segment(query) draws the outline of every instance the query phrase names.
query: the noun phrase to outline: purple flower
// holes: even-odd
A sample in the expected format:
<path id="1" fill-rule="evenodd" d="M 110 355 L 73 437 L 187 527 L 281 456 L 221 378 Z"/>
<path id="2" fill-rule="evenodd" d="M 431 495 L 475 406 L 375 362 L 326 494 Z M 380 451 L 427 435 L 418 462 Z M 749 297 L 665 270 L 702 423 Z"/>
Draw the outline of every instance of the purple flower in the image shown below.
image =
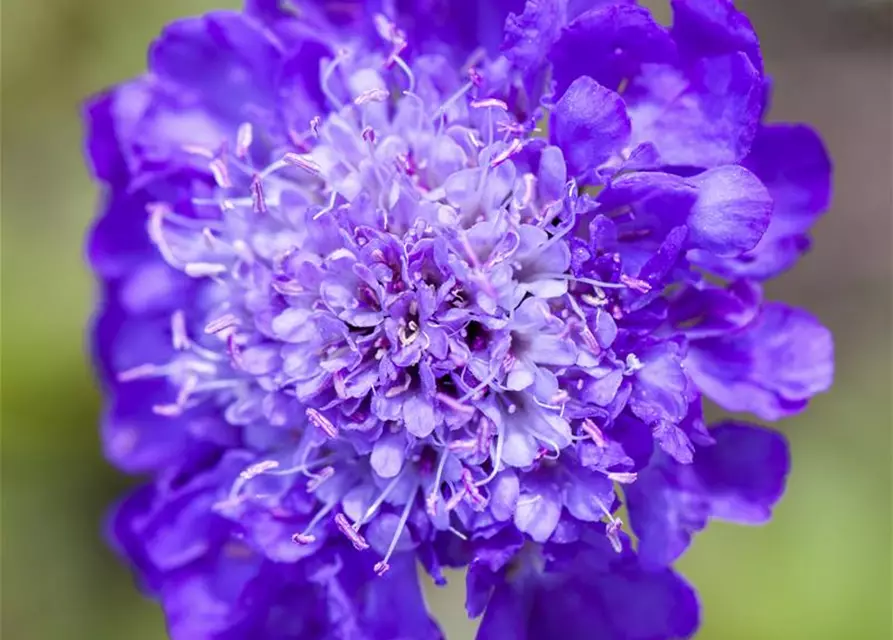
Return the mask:
<path id="1" fill-rule="evenodd" d="M 95 97 L 86 109 L 88 158 L 105 192 L 104 209 L 89 238 L 88 257 L 101 283 L 102 301 L 94 326 L 94 354 L 108 401 L 102 425 L 107 457 L 124 470 L 151 476 L 150 484 L 123 503 L 112 520 L 112 539 L 167 614 L 171 635 L 180 638 L 439 638 L 421 600 L 413 567 L 416 559 L 440 582 L 442 566 L 470 566 L 469 613 L 484 616 L 480 637 L 550 638 L 558 624 L 574 637 L 665 638 L 692 635 L 699 619 L 694 592 L 668 568 L 711 516 L 750 524 L 765 521 L 782 492 L 789 462 L 782 438 L 743 424 L 706 427 L 701 398 L 772 421 L 797 412 L 831 384 L 833 347 L 829 333 L 809 314 L 763 298 L 757 283 L 791 266 L 808 245 L 809 228 L 828 203 L 829 164 L 817 136 L 803 126 L 761 124 L 768 93 L 758 42 L 748 20 L 727 1 L 674 0 L 674 25 L 667 29 L 631 0 L 370 1 L 302 3 L 250 0 L 244 12 L 217 12 L 171 24 L 150 48 L 148 73 Z M 635 556 L 618 517 L 620 487 L 642 547 Z"/>

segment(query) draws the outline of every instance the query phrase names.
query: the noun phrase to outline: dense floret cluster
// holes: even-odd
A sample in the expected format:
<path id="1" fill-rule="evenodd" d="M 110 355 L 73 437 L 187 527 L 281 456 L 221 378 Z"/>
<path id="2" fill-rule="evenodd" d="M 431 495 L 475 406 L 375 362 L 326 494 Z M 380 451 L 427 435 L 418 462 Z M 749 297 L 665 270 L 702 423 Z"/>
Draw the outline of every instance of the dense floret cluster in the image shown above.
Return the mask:
<path id="1" fill-rule="evenodd" d="M 89 259 L 102 284 L 103 303 L 95 321 L 95 355 L 109 401 L 102 425 L 107 456 L 125 471 L 151 476 L 151 483 L 125 500 L 110 519 L 111 537 L 164 608 L 174 638 L 437 638 L 442 634 L 424 608 L 415 571 L 416 560 L 440 583 L 442 567 L 468 566 L 468 611 L 483 618 L 479 638 L 588 638 L 647 639 L 691 636 L 698 624 L 695 592 L 669 568 L 710 518 L 761 524 L 782 494 L 790 461 L 780 435 L 739 421 L 705 425 L 702 400 L 771 421 L 796 413 L 832 383 L 832 342 L 828 332 L 806 312 L 763 299 L 760 282 L 790 267 L 809 246 L 809 227 L 828 205 L 830 165 L 817 135 L 804 126 L 762 124 L 769 91 L 755 32 L 728 0 L 673 0 L 674 25 L 665 28 L 633 0 L 446 0 L 291 3 L 249 0 L 244 12 L 218 12 L 173 23 L 150 48 L 148 73 L 98 96 L 88 107 L 88 152 L 94 173 L 105 186 L 105 210 L 90 236 Z M 638 545 L 635 551 L 617 513 L 623 498 Z"/>

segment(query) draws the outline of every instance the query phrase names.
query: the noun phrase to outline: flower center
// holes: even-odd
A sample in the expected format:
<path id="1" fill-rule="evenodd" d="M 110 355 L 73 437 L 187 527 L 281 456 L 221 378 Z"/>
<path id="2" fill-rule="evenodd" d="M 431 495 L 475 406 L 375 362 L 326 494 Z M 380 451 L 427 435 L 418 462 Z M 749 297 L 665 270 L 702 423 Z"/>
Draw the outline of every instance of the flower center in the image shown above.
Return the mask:
<path id="1" fill-rule="evenodd" d="M 260 474 L 295 477 L 295 487 L 317 495 L 321 506 L 294 539 L 298 544 L 314 544 L 320 525 L 335 511 L 331 521 L 360 551 L 370 546 L 360 530 L 383 511 L 397 519 L 376 571 L 386 571 L 388 559 L 400 543 L 413 506 L 424 509 L 438 529 L 460 533 L 468 517 L 461 515 L 484 509 L 490 497 L 486 486 L 506 466 L 524 467 L 555 457 L 574 440 L 564 406 L 571 400 L 556 375 L 576 362 L 578 351 L 599 349 L 589 332 L 583 307 L 604 306 L 605 290 L 620 290 L 630 285 L 571 277 L 568 238 L 574 228 L 573 216 L 542 187 L 533 161 L 525 156 L 534 125 L 517 121 L 504 102 L 480 95 L 481 73 L 473 69 L 466 83 L 451 77 L 447 61 L 433 56 L 418 60 L 412 68 L 401 57 L 403 35 L 385 24 L 377 25 L 392 47 L 388 56 L 354 56 L 342 51 L 326 66 L 321 84 L 333 111 L 282 140 L 247 123 L 238 127 L 232 152 L 225 143 L 219 149 L 189 149 L 207 165 L 216 185 L 210 194 L 193 197 L 190 215 L 162 204 L 152 206 L 147 231 L 166 264 L 204 283 L 192 307 L 175 313 L 170 325 L 177 356 L 166 364 L 144 364 L 120 374 L 121 380 L 165 376 L 176 389 L 172 402 L 155 408 L 160 415 L 179 416 L 207 403 L 220 408 L 228 422 L 246 429 L 245 444 L 269 457 L 247 469 L 236 481 L 222 509 L 252 498 L 249 484 Z M 249 446 L 249 433 L 263 432 L 266 446 Z M 358 487 L 375 488 L 354 501 Z M 589 433 L 586 424 L 574 426 L 581 434 Z M 349 498 L 356 514 L 345 514 Z"/>

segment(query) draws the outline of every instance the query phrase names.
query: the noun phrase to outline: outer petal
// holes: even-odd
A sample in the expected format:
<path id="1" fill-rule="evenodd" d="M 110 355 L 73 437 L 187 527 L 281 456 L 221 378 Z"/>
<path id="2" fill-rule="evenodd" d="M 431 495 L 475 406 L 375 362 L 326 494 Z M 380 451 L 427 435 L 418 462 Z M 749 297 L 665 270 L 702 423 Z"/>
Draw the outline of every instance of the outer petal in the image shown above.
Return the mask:
<path id="1" fill-rule="evenodd" d="M 358 606 L 361 611 L 361 629 L 365 632 L 364 637 L 372 639 L 379 638 L 439 640 L 444 637 L 434 620 L 429 616 L 419 583 L 415 560 L 412 554 L 398 554 L 392 558 L 388 572 L 381 578 L 366 570 L 361 589 L 350 597 L 349 606 Z M 344 561 L 353 563 L 362 563 L 364 559 L 353 557 Z M 349 568 L 343 570 L 346 574 Z"/>
<path id="2" fill-rule="evenodd" d="M 645 469 L 640 471 L 636 482 L 624 488 L 631 525 L 639 541 L 638 549 L 643 563 L 649 567 L 667 567 L 683 554 L 690 544 L 693 534 L 705 528 L 709 517 L 709 503 L 707 498 L 694 480 L 688 465 L 682 465 L 662 456 L 656 456 L 653 462 Z"/>
<path id="3" fill-rule="evenodd" d="M 630 120 L 626 113 L 623 101 L 618 94 L 600 85 L 590 77 L 584 76 L 575 80 L 557 103 L 552 124 L 555 142 L 561 149 L 571 172 L 578 176 L 597 167 L 625 147 L 630 135 Z"/>
<path id="4" fill-rule="evenodd" d="M 764 89 L 761 76 L 745 54 L 738 53 L 702 59 L 685 70 L 666 65 L 647 65 L 625 95 L 632 123 L 634 143 L 653 142 L 665 164 L 680 166 L 711 167 L 740 162 L 749 152 L 761 114 Z"/>
<path id="5" fill-rule="evenodd" d="M 684 225 L 698 198 L 698 188 L 689 181 L 677 175 L 659 172 L 635 172 L 624 175 L 613 181 L 611 185 L 599 194 L 598 199 L 603 208 L 609 212 L 629 206 L 633 208 L 635 215 L 634 225 L 636 229 L 649 229 L 649 235 L 655 235 L 655 230 L 662 236 L 675 226 Z"/>
<path id="6" fill-rule="evenodd" d="M 716 439 L 716 445 L 700 449 L 695 459 L 694 469 L 701 484 L 708 492 L 711 516 L 741 524 L 763 524 L 771 518 L 772 508 L 782 496 L 790 466 L 790 457 L 787 443 L 781 434 L 761 427 L 741 423 L 727 422 L 712 428 L 709 433 Z"/>
<path id="7" fill-rule="evenodd" d="M 744 13 L 736 9 L 732 0 L 671 0 L 673 15 L 672 34 L 683 54 L 695 57 L 702 57 L 725 54 L 740 51 L 746 53 L 755 67 L 761 71 L 763 65 L 758 38 L 750 22 Z"/>
<path id="8" fill-rule="evenodd" d="M 833 340 L 829 331 L 807 312 L 778 303 L 771 303 L 764 306 L 758 317 L 749 325 L 738 331 L 719 337 L 692 341 L 685 365 L 693 380 L 706 395 L 730 411 L 747 411 L 767 420 L 776 420 L 802 410 L 811 397 L 828 389 L 833 380 Z"/>
<path id="9" fill-rule="evenodd" d="M 739 166 L 732 165 L 709 170 L 691 179 L 699 188 L 699 195 L 688 219 L 691 239 L 694 245 L 717 255 L 737 255 L 754 248 L 769 226 L 773 208 L 772 198 L 762 183 L 750 172 Z"/>
<path id="10" fill-rule="evenodd" d="M 642 640 L 687 638 L 693 635 L 699 624 L 699 607 L 695 591 L 677 575 L 669 570 L 651 572 L 633 564 L 614 568 L 609 573 L 595 574 L 594 579 L 582 575 L 558 588 L 550 590 L 538 600 L 529 640 L 547 640 L 555 637 L 555 630 L 560 628 L 562 637 L 571 640 L 587 640 L 594 638 L 613 640 Z"/>
<path id="11" fill-rule="evenodd" d="M 657 640 L 690 637 L 698 626 L 699 618 L 697 599 L 693 590 L 670 570 L 646 572 L 630 551 L 617 558 L 610 549 L 598 549 L 579 543 L 554 547 L 564 558 L 558 563 L 547 563 L 544 570 L 535 568 L 521 553 L 516 559 L 513 574 L 505 575 L 495 588 L 477 636 L 478 640 L 500 640 L 507 638 L 526 640 L 547 640 L 559 636 L 573 640 L 603 639 L 610 640 Z"/>
<path id="12" fill-rule="evenodd" d="M 526 70 L 541 60 L 544 54 L 558 37 L 566 21 L 566 8 L 567 0 L 526 0 L 523 11 L 520 15 L 513 13 L 509 14 L 505 24 L 505 37 L 501 48 L 508 59 L 521 69 Z"/>
<path id="13" fill-rule="evenodd" d="M 126 130 L 119 128 L 119 140 L 132 172 L 156 168 L 160 162 L 167 171 L 172 161 L 184 166 L 207 166 L 207 160 L 186 151 L 189 146 L 216 150 L 225 142 L 233 142 L 237 126 L 244 122 L 259 124 L 272 136 L 285 135 L 275 115 L 277 102 L 277 81 L 283 54 L 281 45 L 274 36 L 251 18 L 236 12 L 214 12 L 201 17 L 182 20 L 169 25 L 154 42 L 149 53 L 149 72 L 142 86 L 144 106 L 139 110 L 139 120 Z M 289 97 L 306 95 L 293 88 Z"/>
<path id="14" fill-rule="evenodd" d="M 809 230 L 829 205 L 831 192 L 832 168 L 827 152 L 817 134 L 809 127 L 802 125 L 769 125 L 761 128 L 757 134 L 750 154 L 742 163 L 766 185 L 774 202 L 774 208 L 770 224 L 757 246 L 734 259 L 720 259 L 699 253 L 696 257 L 698 263 L 723 276 L 730 277 L 770 278 L 791 267 L 799 256 L 810 248 Z"/>
<path id="15" fill-rule="evenodd" d="M 142 473 L 159 470 L 176 462 L 183 454 L 189 443 L 189 430 L 185 421 L 157 415 L 151 409 L 153 403 L 162 404 L 170 401 L 172 396 L 166 384 L 153 381 L 144 383 L 134 382 L 131 387 L 116 396 L 109 407 L 105 409 L 101 425 L 104 453 L 113 464 L 130 473 Z"/>
<path id="16" fill-rule="evenodd" d="M 500 573 L 522 548 L 525 542 L 525 537 L 515 529 L 509 527 L 499 530 L 493 537 L 476 540 L 466 577 L 466 610 L 470 618 L 479 617 L 484 610 L 495 586 L 501 582 Z"/>
<path id="17" fill-rule="evenodd" d="M 87 128 L 86 139 L 86 155 L 92 171 L 95 177 L 108 183 L 119 184 L 126 184 L 131 168 L 126 147 L 122 148 L 134 133 L 134 128 L 145 111 L 151 96 L 151 92 L 146 81 L 138 79 L 120 85 L 95 97 L 85 106 L 84 113 Z"/>
<path id="18" fill-rule="evenodd" d="M 442 42 L 452 46 L 459 53 L 466 54 L 481 46 L 492 53 L 496 53 L 502 41 L 502 28 L 509 12 L 521 10 L 523 0 L 490 0 L 485 2 L 477 0 L 393 0 L 387 3 L 393 7 L 398 26 L 406 31 L 408 40 L 413 47 L 429 48 L 432 43 Z"/>
<path id="19" fill-rule="evenodd" d="M 694 534 L 704 529 L 710 517 L 746 524 L 762 524 L 769 520 L 772 508 L 782 495 L 789 466 L 789 456 L 786 443 L 780 435 L 760 427 L 738 423 L 724 423 L 710 430 L 716 444 L 699 449 L 692 465 L 681 464 L 662 456 L 657 456 L 649 467 L 639 472 L 637 481 L 625 488 L 631 524 L 639 540 L 639 550 L 643 563 L 650 567 L 660 567 L 672 564 L 688 547 Z"/>
<path id="20" fill-rule="evenodd" d="M 549 58 L 553 64 L 556 93 L 563 93 L 579 76 L 590 76 L 606 88 L 617 90 L 623 81 L 634 76 L 643 62 L 669 62 L 674 58 L 675 46 L 665 28 L 657 24 L 648 10 L 631 3 L 612 3 L 596 3 L 596 7 L 580 15 L 565 28 L 549 53 Z"/>
<path id="21" fill-rule="evenodd" d="M 281 56 L 281 45 L 252 20 L 239 12 L 212 12 L 202 17 L 178 21 L 167 27 L 153 44 L 149 54 L 149 68 L 164 81 L 172 83 L 182 92 L 196 92 L 195 97 L 204 105 L 230 122 L 237 124 L 247 105 L 268 106 L 274 100 L 275 80 Z"/>
<path id="22" fill-rule="evenodd" d="M 702 288 L 692 287 L 686 288 L 673 301 L 669 319 L 676 327 L 684 327 L 685 334 L 690 340 L 713 336 L 720 336 L 742 328 L 752 322 L 759 312 L 762 301 L 762 289 L 757 285 L 747 280 L 740 280 L 731 283 L 726 289 L 709 285 Z"/>
<path id="23" fill-rule="evenodd" d="M 114 301 L 108 304 L 94 326 L 93 346 L 98 367 L 105 386 L 111 396 L 111 403 L 105 408 L 102 420 L 102 439 L 106 456 L 116 465 L 132 474 L 158 470 L 181 457 L 189 443 L 190 421 L 195 416 L 163 417 L 152 412 L 153 405 L 170 403 L 174 393 L 164 380 L 137 380 L 119 383 L 118 374 L 134 367 L 149 363 L 163 363 L 166 354 L 172 354 L 171 345 L 166 342 L 165 333 L 170 318 L 154 315 L 135 317 Z"/>
<path id="24" fill-rule="evenodd" d="M 237 454 L 229 454 L 214 470 L 176 480 L 184 486 L 160 483 L 150 489 L 143 489 L 122 505 L 111 522 L 111 532 L 118 549 L 134 562 L 144 583 L 161 602 L 167 617 L 169 633 L 175 640 L 201 638 L 267 638 L 275 640 L 297 640 L 303 638 L 355 638 L 359 640 L 378 638 L 409 638 L 427 640 L 442 638 L 441 632 L 426 613 L 412 555 L 396 554 L 390 562 L 390 570 L 380 578 L 338 537 L 317 549 L 299 568 L 290 563 L 271 562 L 245 545 L 226 521 L 213 512 L 209 504 L 223 495 L 245 461 Z"/>

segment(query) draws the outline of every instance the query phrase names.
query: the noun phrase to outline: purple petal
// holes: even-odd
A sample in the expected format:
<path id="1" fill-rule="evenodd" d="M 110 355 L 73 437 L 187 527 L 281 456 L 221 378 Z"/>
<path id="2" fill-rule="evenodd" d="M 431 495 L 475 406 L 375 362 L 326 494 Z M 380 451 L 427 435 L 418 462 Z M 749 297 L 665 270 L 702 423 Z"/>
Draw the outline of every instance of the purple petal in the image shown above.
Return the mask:
<path id="1" fill-rule="evenodd" d="M 643 367 L 635 373 L 635 380 L 629 401 L 629 405 L 635 415 L 647 423 L 654 424 L 661 422 L 678 423 L 687 415 L 689 403 L 689 379 L 682 365 L 678 346 L 673 343 L 667 343 L 652 348 L 639 356 Z"/>
<path id="2" fill-rule="evenodd" d="M 517 476 L 512 470 L 504 470 L 498 474 L 488 486 L 490 493 L 490 497 L 488 507 L 495 518 L 500 521 L 508 521 L 514 514 L 519 496 L 519 481 Z"/>
<path id="3" fill-rule="evenodd" d="M 608 212 L 625 207 L 631 207 L 635 213 L 634 227 L 641 229 L 663 236 L 672 228 L 685 223 L 698 197 L 698 190 L 696 186 L 684 178 L 672 174 L 659 172 L 635 172 L 620 177 L 599 194 L 598 200 Z"/>
<path id="4" fill-rule="evenodd" d="M 399 553 L 413 550 L 416 545 L 405 526 L 401 529 L 399 516 L 393 513 L 383 513 L 374 518 L 365 531 L 364 535 L 373 550 L 382 555 L 386 553 L 392 541 L 396 536 L 397 542 L 395 549 Z"/>
<path id="5" fill-rule="evenodd" d="M 526 70 L 539 62 L 557 38 L 566 20 L 564 6 L 567 0 L 525 0 L 522 14 L 509 13 L 505 23 L 505 33 L 502 49 L 507 58 L 522 70 Z"/>
<path id="6" fill-rule="evenodd" d="M 585 388 L 589 399 L 595 404 L 599 406 L 608 406 L 612 401 L 616 395 L 623 380 L 623 372 L 619 369 L 613 369 L 604 375 L 587 384 Z"/>
<path id="7" fill-rule="evenodd" d="M 689 466 L 667 461 L 659 464 L 654 462 L 646 469 L 640 470 L 636 481 L 624 488 L 631 525 L 639 541 L 638 551 L 644 565 L 654 568 L 668 566 L 683 554 L 690 544 L 693 534 L 704 529 L 709 518 L 709 503 L 698 486 L 691 486 Z M 683 475 L 683 480 L 689 480 L 687 484 L 677 480 L 675 472 L 678 468 Z"/>
<path id="8" fill-rule="evenodd" d="M 673 11 L 672 35 L 683 54 L 694 57 L 704 57 L 727 54 L 740 51 L 746 53 L 755 67 L 761 71 L 763 63 L 758 38 L 751 23 L 744 13 L 736 9 L 732 0 L 671 0 Z"/>
<path id="9" fill-rule="evenodd" d="M 151 96 L 151 89 L 146 81 L 141 79 L 122 84 L 92 99 L 84 109 L 87 131 L 86 150 L 93 174 L 99 179 L 109 183 L 126 183 L 132 168 L 126 147 L 134 132 L 134 128 L 144 114 Z"/>
<path id="10" fill-rule="evenodd" d="M 694 447 L 688 436 L 680 427 L 668 422 L 661 422 L 654 430 L 654 437 L 661 449 L 677 462 L 681 464 L 690 464 L 694 458 Z"/>
<path id="11" fill-rule="evenodd" d="M 811 128 L 801 125 L 771 125 L 762 127 L 757 134 L 750 154 L 743 162 L 765 185 L 775 204 L 769 227 L 755 248 L 734 259 L 720 259 L 705 255 L 697 255 L 698 263 L 723 276 L 732 277 L 770 278 L 790 268 L 810 246 L 809 230 L 830 205 L 832 171 L 831 162 L 822 141 Z"/>
<path id="12" fill-rule="evenodd" d="M 630 3 L 620 3 L 610 2 L 587 11 L 578 17 L 565 28 L 549 53 L 549 57 L 552 62 L 557 94 L 562 94 L 579 76 L 588 76 L 609 89 L 618 89 L 624 79 L 633 77 L 642 63 L 670 61 L 674 56 L 675 46 L 666 29 L 655 22 L 649 10 Z"/>
<path id="13" fill-rule="evenodd" d="M 710 286 L 703 288 L 688 287 L 674 301 L 674 305 L 670 312 L 670 321 L 678 327 L 685 326 L 684 331 L 689 340 L 713 336 L 720 336 L 729 332 L 740 329 L 752 322 L 759 312 L 762 301 L 762 289 L 757 285 L 747 280 L 740 280 L 730 284 L 726 289 Z"/>
<path id="14" fill-rule="evenodd" d="M 406 439 L 402 433 L 385 433 L 376 441 L 373 446 L 369 461 L 372 468 L 381 478 L 393 478 L 402 470 L 406 452 Z"/>
<path id="15" fill-rule="evenodd" d="M 507 426 L 505 433 L 503 434 L 504 442 L 501 460 L 507 465 L 520 468 L 526 467 L 532 464 L 536 459 L 539 453 L 539 445 L 536 439 L 523 428 L 512 428 Z"/>
<path id="16" fill-rule="evenodd" d="M 744 53 L 702 59 L 685 71 L 666 65 L 648 65 L 625 94 L 632 125 L 633 143 L 653 142 L 665 164 L 706 168 L 740 162 L 749 152 L 761 116 L 763 96 L 763 83 L 760 75 Z"/>
<path id="17" fill-rule="evenodd" d="M 709 170 L 689 180 L 701 189 L 688 219 L 691 240 L 694 246 L 718 255 L 738 255 L 755 247 L 767 229 L 772 214 L 773 204 L 771 196 L 759 179 L 741 166 L 725 166 Z"/>
<path id="18" fill-rule="evenodd" d="M 592 577 L 582 576 L 561 589 L 548 593 L 548 614 L 536 619 L 531 639 L 554 638 L 554 629 L 560 629 L 563 637 L 582 640 L 590 638 L 625 638 L 641 640 L 663 638 L 691 638 L 700 623 L 699 607 L 696 591 L 671 570 L 651 572 L 631 563 L 628 567 L 622 566 Z"/>
<path id="19" fill-rule="evenodd" d="M 542 483 L 530 488 L 523 488 L 518 499 L 514 515 L 514 523 L 520 531 L 527 533 L 535 542 L 545 542 L 551 536 L 558 524 L 562 507 L 561 497 L 557 490 L 549 483 Z"/>
<path id="20" fill-rule="evenodd" d="M 833 340 L 829 331 L 807 312 L 778 303 L 771 303 L 764 306 L 754 322 L 740 330 L 724 336 L 693 341 L 684 365 L 697 386 L 713 400 L 728 410 L 750 412 L 766 420 L 776 420 L 802 410 L 811 397 L 828 389 L 833 381 Z"/>
<path id="21" fill-rule="evenodd" d="M 817 133 L 806 125 L 773 124 L 761 128 L 756 137 L 750 154 L 742 164 L 754 173 L 767 187 L 775 202 L 773 225 L 780 232 L 806 231 L 814 222 L 817 214 L 824 212 L 830 204 L 832 166 L 827 150 Z"/>
<path id="22" fill-rule="evenodd" d="M 252 375 L 258 376 L 268 374 L 277 370 L 281 363 L 281 359 L 279 355 L 279 349 L 277 345 L 270 344 L 248 348 L 241 352 L 240 359 L 240 367 L 246 372 Z"/>
<path id="23" fill-rule="evenodd" d="M 656 458 L 648 468 L 639 472 L 638 480 L 625 488 L 631 523 L 639 541 L 639 552 L 645 564 L 652 567 L 670 566 L 687 549 L 694 534 L 705 528 L 709 518 L 713 517 L 744 524 L 762 524 L 770 518 L 772 509 L 783 493 L 789 466 L 788 448 L 782 436 L 761 427 L 729 422 L 709 430 L 716 444 L 699 448 L 692 464 L 682 464 L 665 458 Z"/>
<path id="24" fill-rule="evenodd" d="M 514 390 L 521 390 L 526 389 L 535 383 L 537 369 L 534 363 L 526 361 L 522 359 L 518 359 L 514 363 L 511 369 L 506 376 L 505 385 L 507 389 Z"/>
<path id="25" fill-rule="evenodd" d="M 420 393 L 416 393 L 407 398 L 403 403 L 402 415 L 407 429 L 411 434 L 419 438 L 427 437 L 434 429 L 436 424 L 433 401 L 425 397 Z"/>
<path id="26" fill-rule="evenodd" d="M 597 522 L 605 518 L 605 509 L 611 510 L 616 500 L 613 482 L 602 473 L 585 470 L 577 473 L 566 486 L 564 493 L 564 503 L 568 510 L 575 518 L 587 522 Z"/>
<path id="27" fill-rule="evenodd" d="M 601 308 L 596 310 L 595 333 L 599 346 L 605 349 L 609 348 L 613 343 L 616 338 L 618 330 L 616 322 L 609 312 Z"/>
<path id="28" fill-rule="evenodd" d="M 532 605 L 534 593 L 530 590 L 522 590 L 520 593 L 513 589 L 503 586 L 497 588 L 487 603 L 485 614 L 474 640 L 502 640 L 507 638 L 532 640 L 529 630 L 530 609 Z"/>
<path id="29" fill-rule="evenodd" d="M 544 202 L 558 201 L 563 195 L 568 176 L 566 164 L 561 149 L 551 145 L 542 150 L 537 177 L 539 195 Z"/>
<path id="30" fill-rule="evenodd" d="M 552 129 L 555 141 L 564 154 L 570 173 L 580 175 L 599 166 L 625 147 L 630 137 L 630 120 L 626 113 L 624 102 L 618 94 L 600 85 L 590 77 L 584 76 L 574 81 L 557 103 L 553 116 Z"/>
<path id="31" fill-rule="evenodd" d="M 502 28 L 510 11 L 517 11 L 521 6 L 521 0 L 491 0 L 484 2 L 477 0 L 397 0 L 387 3 L 395 8 L 398 26 L 406 32 L 409 42 L 421 44 L 442 42 L 468 54 L 481 46 L 493 54 L 497 53 L 502 40 Z"/>
<path id="32" fill-rule="evenodd" d="M 535 334 L 531 338 L 525 350 L 525 355 L 538 364 L 560 366 L 568 366 L 576 363 L 577 351 L 576 346 L 572 340 L 558 336 L 550 335 Z"/>
<path id="33" fill-rule="evenodd" d="M 759 426 L 733 422 L 726 422 L 711 428 L 710 432 L 717 444 L 700 449 L 695 458 L 694 468 L 700 482 L 709 496 L 710 516 L 742 524 L 763 524 L 771 518 L 772 508 L 782 496 L 790 468 L 790 457 L 787 443 L 781 434 Z"/>
<path id="34" fill-rule="evenodd" d="M 266 108 L 275 101 L 275 80 L 281 53 L 278 43 L 253 20 L 237 12 L 218 11 L 199 18 L 181 20 L 168 26 L 153 44 L 149 54 L 149 68 L 158 76 L 188 92 L 195 92 L 208 108 L 234 125 L 243 119 L 249 119 L 245 107 L 251 103 Z"/>
<path id="35" fill-rule="evenodd" d="M 631 553 L 617 556 L 604 541 L 603 548 L 595 548 L 584 542 L 553 546 L 550 554 L 567 556 L 560 562 L 547 563 L 545 570 L 532 566 L 531 560 L 522 554 L 516 557 L 515 570 L 491 581 L 492 596 L 477 636 L 477 640 L 501 640 L 505 638 L 532 640 L 546 640 L 559 635 L 570 640 L 600 638 L 640 640 L 691 637 L 699 623 L 698 603 L 694 590 L 670 570 L 649 571 L 644 569 Z"/>

